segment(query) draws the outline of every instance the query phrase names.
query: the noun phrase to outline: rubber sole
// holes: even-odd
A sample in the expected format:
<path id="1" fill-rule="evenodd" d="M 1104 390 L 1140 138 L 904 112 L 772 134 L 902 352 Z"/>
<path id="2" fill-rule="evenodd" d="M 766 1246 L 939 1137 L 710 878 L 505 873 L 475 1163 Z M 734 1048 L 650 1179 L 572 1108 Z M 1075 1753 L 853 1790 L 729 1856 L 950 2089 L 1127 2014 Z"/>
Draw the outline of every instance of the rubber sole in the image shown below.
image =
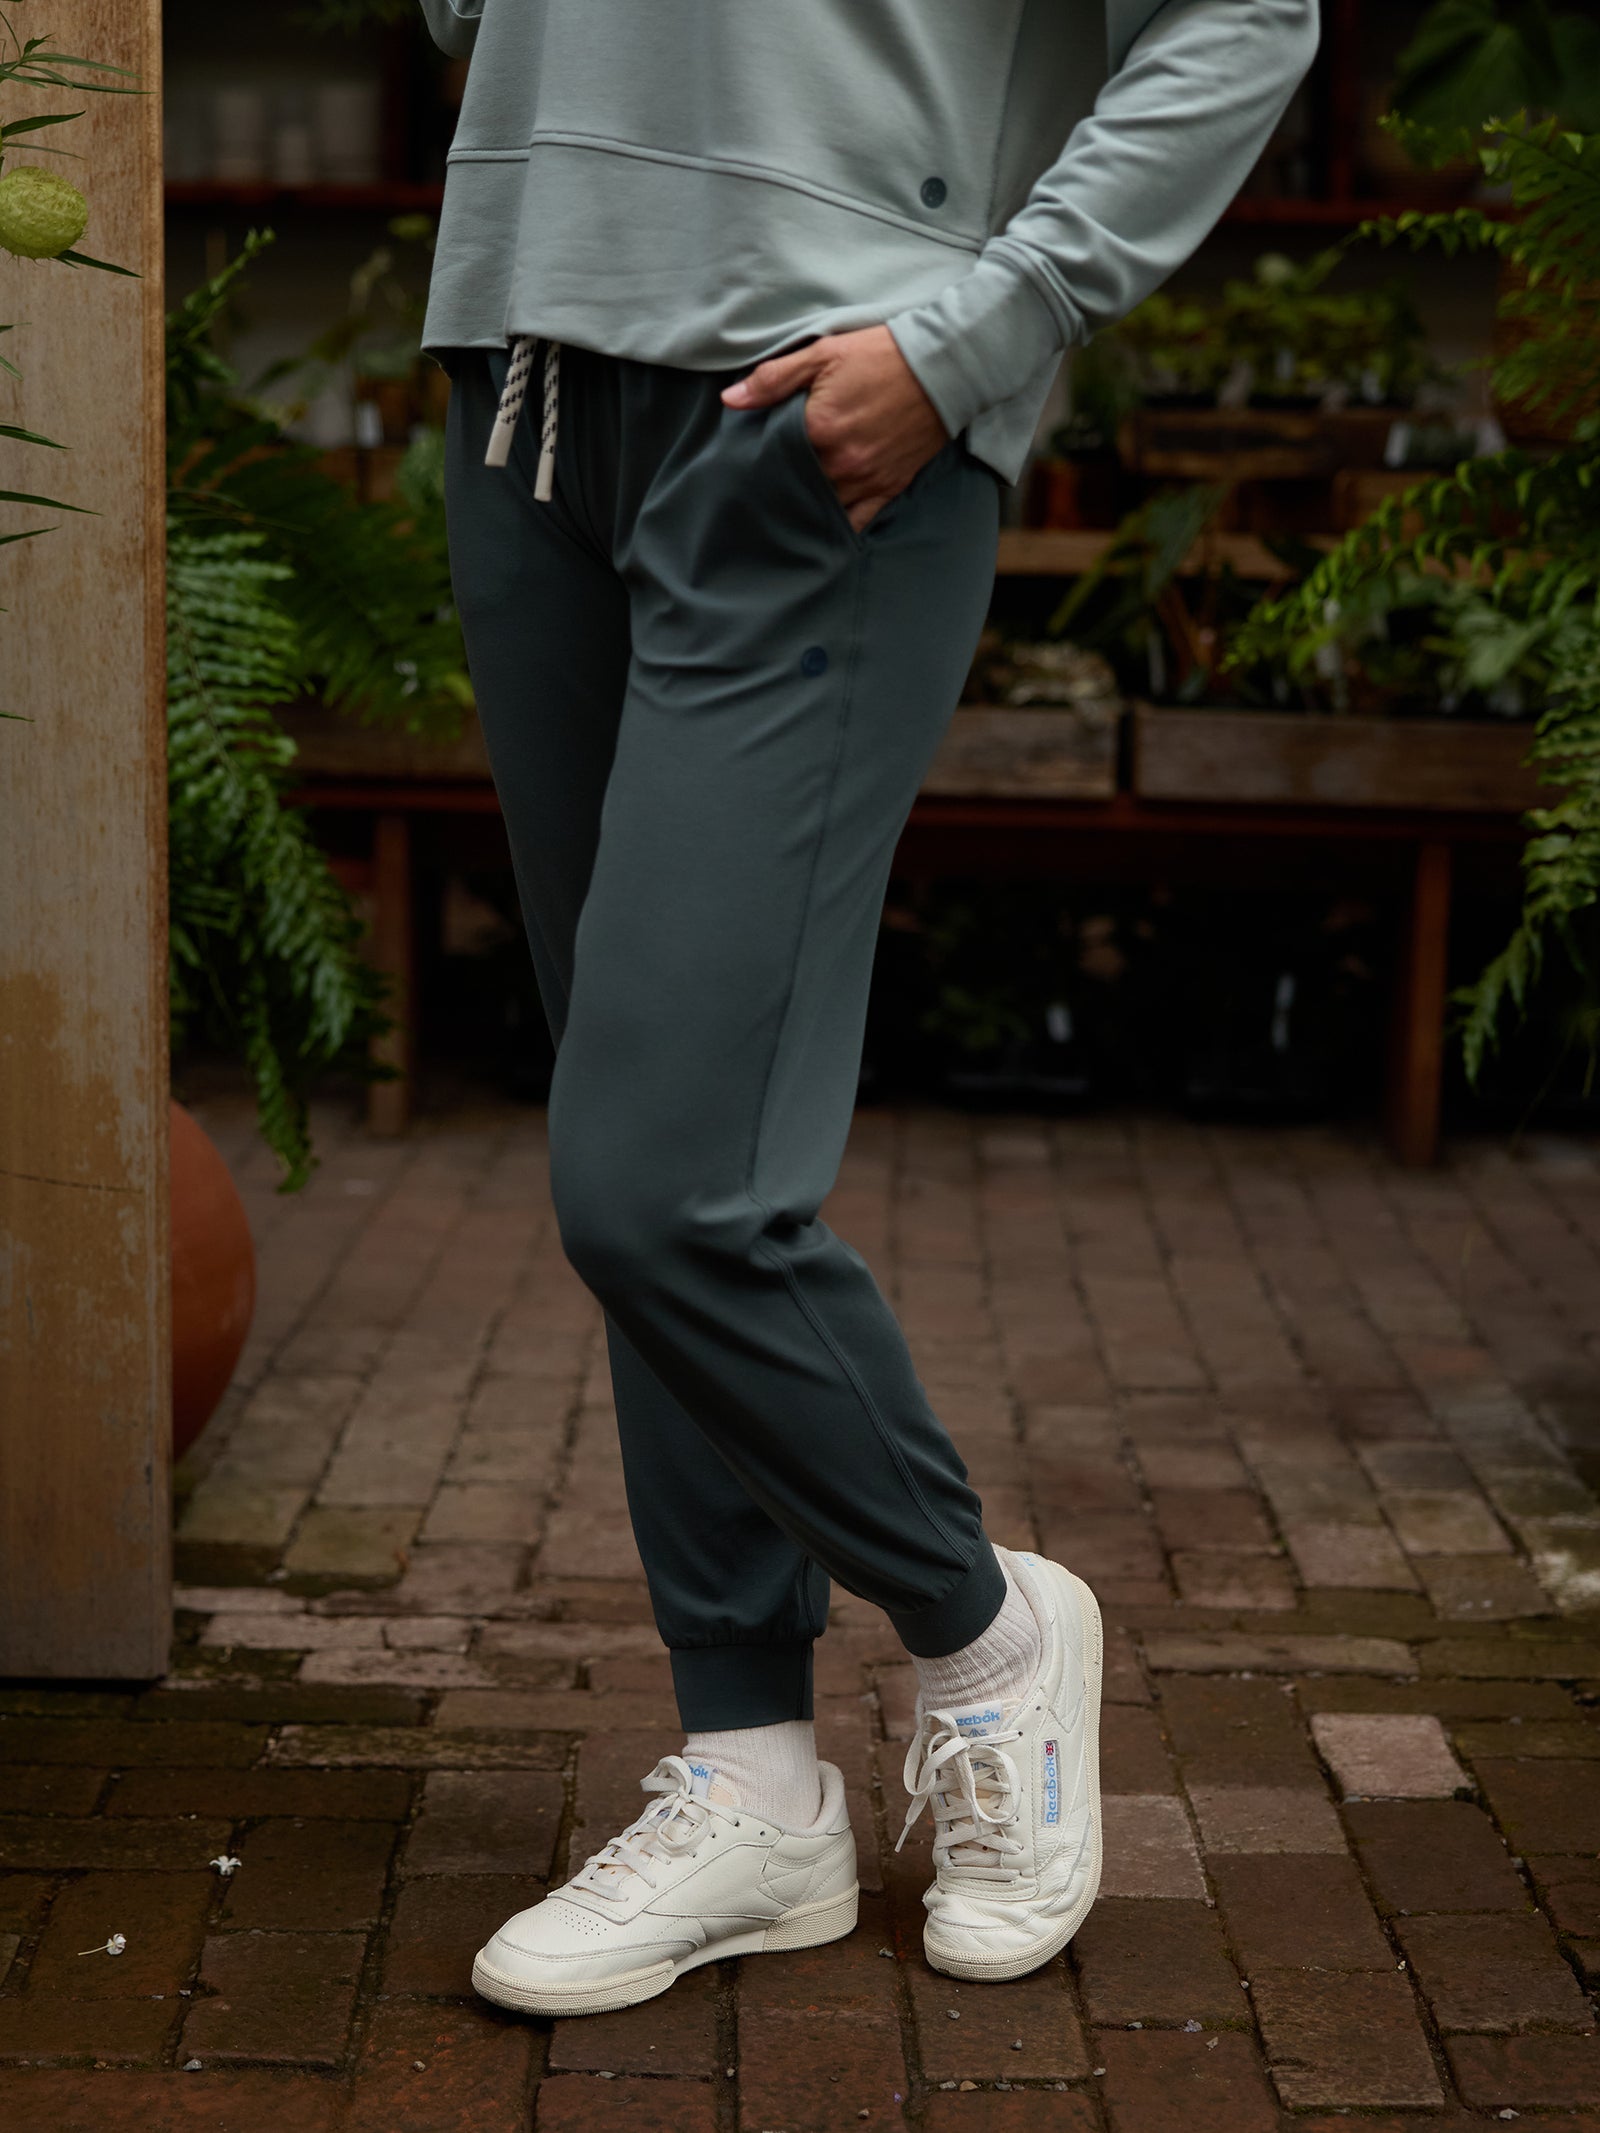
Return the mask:
<path id="1" fill-rule="evenodd" d="M 1085 1662 L 1085 1705 L 1093 1851 L 1092 1870 L 1087 1887 L 1074 1907 L 1054 1924 L 1049 1935 L 1027 1950 L 1005 1959 L 970 1958 L 934 1948 L 924 1934 L 924 1952 L 931 1967 L 943 1974 L 969 1981 L 1005 1982 L 1031 1974 L 1061 1951 L 1080 1928 L 1097 1898 L 1103 1865 L 1099 1743 L 1099 1728 L 1103 1671 L 1103 1633 L 1099 1606 L 1089 1586 L 1063 1566 L 1052 1566 L 1060 1569 L 1074 1589 L 1083 1621 Z"/>
<path id="2" fill-rule="evenodd" d="M 613 2011 L 644 2002 L 665 1993 L 678 1978 L 707 1963 L 744 1955 L 795 1950 L 822 1945 L 847 1936 L 857 1924 L 859 1889 L 855 1884 L 848 1891 L 789 1911 L 769 1925 L 711 1943 L 676 1962 L 664 1962 L 621 1976 L 579 1984 L 525 1984 L 488 1966 L 481 1952 L 473 1964 L 473 1987 L 483 1998 L 514 2011 L 539 2015 L 566 2016 Z"/>

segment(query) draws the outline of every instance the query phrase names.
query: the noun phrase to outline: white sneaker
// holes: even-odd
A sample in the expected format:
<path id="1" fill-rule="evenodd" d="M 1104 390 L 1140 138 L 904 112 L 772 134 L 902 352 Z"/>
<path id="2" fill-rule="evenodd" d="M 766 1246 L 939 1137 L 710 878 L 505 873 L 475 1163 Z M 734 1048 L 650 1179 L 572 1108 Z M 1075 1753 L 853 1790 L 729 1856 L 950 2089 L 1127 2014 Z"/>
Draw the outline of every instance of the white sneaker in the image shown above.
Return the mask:
<path id="1" fill-rule="evenodd" d="M 725 1957 L 819 1945 L 847 1935 L 856 1925 L 858 1897 L 855 1849 L 839 1770 L 822 1762 L 822 1804 L 817 1822 L 805 1831 L 786 1830 L 742 1809 L 736 1791 L 719 1772 L 670 1754 L 642 1782 L 644 1791 L 663 1795 L 563 1887 L 507 1921 L 473 1963 L 473 1983 L 479 1994 L 505 2007 L 536 2014 L 562 2016 L 619 2009 L 660 1995 L 683 1973 Z"/>
<path id="2" fill-rule="evenodd" d="M 958 1710 L 918 1710 L 918 1729 L 906 1756 L 905 1781 L 911 1800 L 901 1844 L 926 1803 L 934 1815 L 936 1883 L 926 1894 L 925 1953 L 934 1969 L 967 1980 L 1006 1980 L 1028 1974 L 1063 1949 L 1086 1917 L 1098 1892 L 1102 1860 L 1098 1740 L 1103 1638 L 1098 1607 L 1088 1587 L 1069 1570 L 1035 1555 L 999 1550 L 1041 1622 L 1041 1665 L 1026 1695 L 1016 1702 Z"/>

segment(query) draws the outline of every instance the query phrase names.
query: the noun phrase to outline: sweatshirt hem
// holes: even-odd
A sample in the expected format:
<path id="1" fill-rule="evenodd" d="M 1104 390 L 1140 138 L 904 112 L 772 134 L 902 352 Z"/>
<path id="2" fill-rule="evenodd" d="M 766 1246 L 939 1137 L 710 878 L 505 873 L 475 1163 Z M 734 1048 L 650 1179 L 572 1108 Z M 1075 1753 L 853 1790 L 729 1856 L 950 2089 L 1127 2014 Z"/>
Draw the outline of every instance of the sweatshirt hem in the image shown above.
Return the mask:
<path id="1" fill-rule="evenodd" d="M 604 156 L 654 163 L 695 172 L 770 185 L 810 197 L 826 205 L 876 220 L 921 239 L 953 250 L 977 254 L 986 242 L 982 233 L 945 230 L 883 204 L 776 167 L 733 158 L 704 156 L 659 148 L 614 137 L 568 130 L 540 129 L 524 147 L 452 147 L 446 165 L 528 161 L 540 147 L 569 148 Z"/>

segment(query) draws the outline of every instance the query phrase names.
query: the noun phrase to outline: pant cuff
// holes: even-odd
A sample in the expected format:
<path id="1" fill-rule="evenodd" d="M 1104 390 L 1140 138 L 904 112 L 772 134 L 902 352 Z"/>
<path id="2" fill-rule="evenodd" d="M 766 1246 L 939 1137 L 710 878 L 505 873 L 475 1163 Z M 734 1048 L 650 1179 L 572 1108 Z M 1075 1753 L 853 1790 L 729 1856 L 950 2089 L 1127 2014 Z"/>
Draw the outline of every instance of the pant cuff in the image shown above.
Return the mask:
<path id="1" fill-rule="evenodd" d="M 918 1657 L 941 1658 L 965 1647 L 986 1631 L 999 1612 L 1006 1595 L 1005 1576 L 991 1544 L 984 1538 L 975 1561 L 949 1593 L 931 1605 L 907 1611 L 887 1610 L 890 1622 L 908 1652 Z"/>
<path id="2" fill-rule="evenodd" d="M 808 1719 L 813 1717 L 813 1660 L 811 1643 L 790 1645 L 731 1644 L 671 1649 L 670 1654 L 675 1693 L 682 1723 L 687 1731 L 731 1730 Z"/>

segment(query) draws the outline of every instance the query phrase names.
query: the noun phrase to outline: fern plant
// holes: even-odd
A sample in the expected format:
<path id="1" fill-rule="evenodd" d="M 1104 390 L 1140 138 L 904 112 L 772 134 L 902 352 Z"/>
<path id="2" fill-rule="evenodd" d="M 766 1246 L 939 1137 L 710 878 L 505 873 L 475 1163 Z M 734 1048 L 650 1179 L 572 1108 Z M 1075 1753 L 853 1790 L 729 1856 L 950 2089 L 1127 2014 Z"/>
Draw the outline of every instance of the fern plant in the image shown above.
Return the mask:
<path id="1" fill-rule="evenodd" d="M 299 812 L 284 805 L 284 788 L 296 751 L 274 715 L 305 681 L 303 637 L 282 598 L 293 572 L 269 558 L 259 533 L 177 524 L 169 530 L 167 558 L 171 1004 L 175 1043 L 202 1028 L 241 1051 L 255 1082 L 261 1131 L 284 1163 L 288 1188 L 303 1184 L 312 1167 L 305 1091 L 318 1072 L 355 1054 L 384 1023 L 380 983 L 359 955 L 359 922 Z"/>
<path id="2" fill-rule="evenodd" d="M 312 1167 L 307 1097 L 317 1077 L 335 1064 L 364 1072 L 369 1039 L 386 1025 L 381 982 L 361 958 L 357 913 L 286 795 L 296 749 L 276 714 L 303 695 L 424 730 L 453 727 L 470 695 L 424 453 L 403 506 L 363 505 L 249 398 L 214 344 L 218 322 L 266 237 L 253 235 L 237 258 L 168 319 L 169 499 L 169 782 L 172 1015 L 175 1042 L 202 1033 L 243 1055 L 255 1082 L 262 1133 L 283 1162 L 285 1190 L 303 1185 Z"/>
<path id="3" fill-rule="evenodd" d="M 1466 1069 L 1477 1080 L 1505 1015 L 1522 1010 L 1553 943 L 1583 967 L 1576 921 L 1600 899 L 1600 139 L 1521 117 L 1491 125 L 1479 152 L 1486 179 L 1509 190 L 1514 216 L 1499 220 L 1473 208 L 1366 223 L 1350 239 L 1495 251 L 1515 270 L 1499 308 L 1512 329 L 1490 367 L 1500 401 L 1540 412 L 1549 430 L 1566 441 L 1546 452 L 1512 449 L 1469 461 L 1392 499 L 1324 559 L 1292 593 L 1256 608 L 1232 649 L 1233 664 L 1274 658 L 1305 679 L 1339 656 L 1344 618 L 1384 586 L 1418 573 L 1453 580 L 1457 610 L 1475 601 L 1482 645 L 1537 643 L 1547 685 L 1529 756 L 1558 797 L 1529 813 L 1521 913 L 1507 945 L 1459 998 Z"/>
<path id="4" fill-rule="evenodd" d="M 367 719 L 397 720 L 413 730 L 449 733 L 472 700 L 452 599 L 442 514 L 409 498 L 401 505 L 366 504 L 325 471 L 316 450 L 290 441 L 277 418 L 248 394 L 216 348 L 216 330 L 251 264 L 273 237 L 253 231 L 233 261 L 185 300 L 169 321 L 167 391 L 170 507 L 183 524 L 207 522 L 257 532 L 268 555 L 289 567 L 277 595 L 302 632 L 306 671 L 327 703 Z"/>

